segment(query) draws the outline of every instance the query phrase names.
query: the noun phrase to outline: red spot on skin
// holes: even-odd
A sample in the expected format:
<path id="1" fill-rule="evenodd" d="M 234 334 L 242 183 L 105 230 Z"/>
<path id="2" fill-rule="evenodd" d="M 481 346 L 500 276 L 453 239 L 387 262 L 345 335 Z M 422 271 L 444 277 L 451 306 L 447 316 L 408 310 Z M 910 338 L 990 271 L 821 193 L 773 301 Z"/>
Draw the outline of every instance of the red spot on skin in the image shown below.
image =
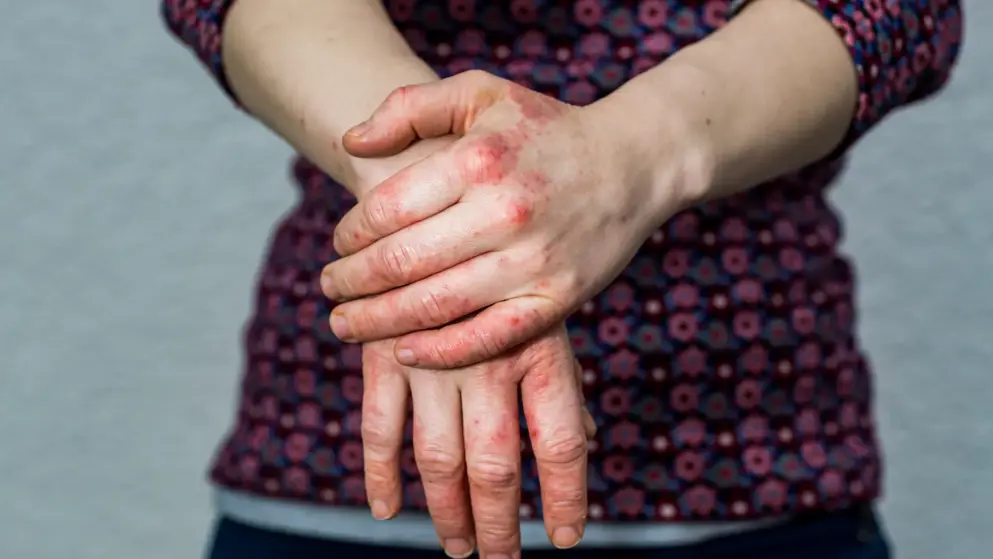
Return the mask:
<path id="1" fill-rule="evenodd" d="M 516 327 L 520 325 L 521 321 L 522 320 L 518 317 L 514 316 L 509 318 L 508 321 L 511 326 Z"/>
<path id="2" fill-rule="evenodd" d="M 524 173 L 522 179 L 522 185 L 530 190 L 535 191 L 543 190 L 550 184 L 550 180 L 546 174 L 540 171 L 529 171 L 531 172 Z"/>
<path id="3" fill-rule="evenodd" d="M 514 224 L 519 225 L 525 224 L 530 220 L 532 213 L 532 209 L 527 203 L 515 202 L 510 205 L 508 213 L 509 221 Z"/>
<path id="4" fill-rule="evenodd" d="M 474 146 L 471 154 L 463 160 L 466 172 L 471 183 L 478 184 L 498 184 L 503 181 L 507 174 L 515 169 L 521 142 L 513 139 L 512 134 L 493 134 L 483 138 Z"/>
<path id="5" fill-rule="evenodd" d="M 538 441 L 540 436 L 540 427 L 528 425 L 528 429 L 530 438 L 534 442 Z"/>
<path id="6" fill-rule="evenodd" d="M 546 289 L 548 288 L 550 284 L 549 280 L 545 279 L 542 279 L 537 283 L 536 287 L 539 289 Z"/>

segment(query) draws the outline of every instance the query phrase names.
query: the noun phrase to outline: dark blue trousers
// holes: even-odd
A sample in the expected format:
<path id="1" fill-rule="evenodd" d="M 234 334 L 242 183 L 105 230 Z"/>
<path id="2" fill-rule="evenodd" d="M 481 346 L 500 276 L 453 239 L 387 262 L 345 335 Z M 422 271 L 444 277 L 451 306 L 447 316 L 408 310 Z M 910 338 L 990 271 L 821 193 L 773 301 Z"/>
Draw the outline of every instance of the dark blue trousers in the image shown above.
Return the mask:
<path id="1" fill-rule="evenodd" d="M 523 559 L 890 559 L 890 550 L 880 523 L 870 507 L 859 507 L 850 510 L 799 518 L 782 525 L 746 533 L 718 538 L 704 543 L 677 547 L 638 548 L 634 547 L 616 549 L 591 547 L 582 545 L 572 550 L 524 550 Z M 360 544 L 300 536 L 261 529 L 223 518 L 218 521 L 212 545 L 206 556 L 210 559 L 442 559 L 446 557 L 444 552 Z"/>

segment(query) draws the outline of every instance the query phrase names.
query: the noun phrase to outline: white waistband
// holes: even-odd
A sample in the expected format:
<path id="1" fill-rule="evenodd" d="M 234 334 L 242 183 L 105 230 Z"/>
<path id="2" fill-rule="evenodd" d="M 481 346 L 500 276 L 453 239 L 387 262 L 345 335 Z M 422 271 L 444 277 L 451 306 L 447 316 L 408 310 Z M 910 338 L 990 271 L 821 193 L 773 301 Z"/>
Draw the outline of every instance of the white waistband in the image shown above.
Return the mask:
<path id="1" fill-rule="evenodd" d="M 371 544 L 437 549 L 439 544 L 429 517 L 421 513 L 404 513 L 388 521 L 376 521 L 365 508 L 333 507 L 278 500 L 217 488 L 215 492 L 215 503 L 218 513 L 234 520 L 257 527 L 316 537 Z M 717 537 L 759 529 L 785 522 L 786 518 L 764 520 L 705 523 L 591 523 L 586 527 L 582 545 L 600 547 L 637 547 L 670 546 L 690 544 Z M 522 544 L 525 549 L 551 548 L 544 526 L 540 521 L 521 521 Z"/>

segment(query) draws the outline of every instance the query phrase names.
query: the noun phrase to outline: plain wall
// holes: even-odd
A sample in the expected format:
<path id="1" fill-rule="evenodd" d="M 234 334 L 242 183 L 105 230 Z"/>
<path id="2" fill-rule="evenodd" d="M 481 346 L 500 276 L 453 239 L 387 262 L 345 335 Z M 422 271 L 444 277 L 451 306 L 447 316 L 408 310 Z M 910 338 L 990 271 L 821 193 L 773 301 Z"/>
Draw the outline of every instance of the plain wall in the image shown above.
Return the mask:
<path id="1" fill-rule="evenodd" d="M 203 472 L 214 445 L 229 421 L 239 363 L 240 328 L 249 310 L 253 278 L 269 229 L 295 196 L 285 174 L 288 149 L 259 126 L 232 110 L 190 56 L 161 30 L 155 3 L 108 0 L 26 2 L 0 1 L 0 559 L 170 559 L 198 557 L 212 516 Z M 833 197 L 847 218 L 847 247 L 860 264 L 861 329 L 878 373 L 880 412 L 888 470 L 884 514 L 902 559 L 973 559 L 988 556 L 993 545 L 993 421 L 990 416 L 993 376 L 993 243 L 993 94 L 993 3 L 976 0 L 966 4 L 967 46 L 953 85 L 936 101 L 895 115 L 860 144 L 851 170 Z"/>

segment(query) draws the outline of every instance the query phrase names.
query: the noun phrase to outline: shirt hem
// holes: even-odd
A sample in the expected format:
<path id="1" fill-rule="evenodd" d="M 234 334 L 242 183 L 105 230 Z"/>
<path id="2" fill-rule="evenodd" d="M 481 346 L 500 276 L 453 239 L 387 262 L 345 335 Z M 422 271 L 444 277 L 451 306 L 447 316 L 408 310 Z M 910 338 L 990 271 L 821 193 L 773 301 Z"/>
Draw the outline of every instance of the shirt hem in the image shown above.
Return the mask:
<path id="1" fill-rule="evenodd" d="M 365 509 L 336 507 L 273 499 L 214 486 L 214 504 L 218 514 L 239 522 L 259 528 L 313 537 L 388 546 L 396 546 L 423 549 L 438 549 L 439 544 L 430 518 L 425 513 L 403 512 L 389 521 L 376 521 Z M 592 523 L 587 525 L 583 539 L 583 546 L 604 547 L 661 547 L 689 545 L 712 539 L 766 528 L 786 523 L 790 516 L 769 519 L 700 523 Z M 553 549 L 542 522 L 537 520 L 521 520 L 522 547 L 526 549 Z"/>

